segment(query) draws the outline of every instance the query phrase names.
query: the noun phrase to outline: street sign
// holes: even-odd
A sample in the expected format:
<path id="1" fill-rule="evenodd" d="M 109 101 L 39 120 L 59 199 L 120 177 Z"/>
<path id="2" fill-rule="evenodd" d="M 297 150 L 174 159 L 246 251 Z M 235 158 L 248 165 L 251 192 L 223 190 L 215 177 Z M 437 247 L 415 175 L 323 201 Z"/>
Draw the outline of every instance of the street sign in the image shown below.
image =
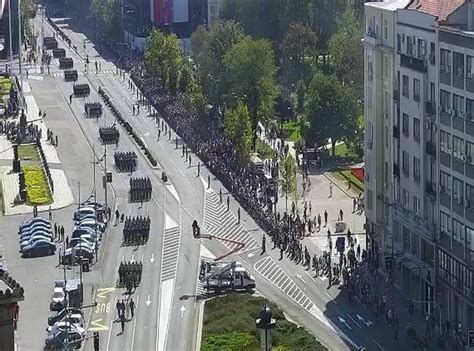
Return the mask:
<path id="1" fill-rule="evenodd" d="M 469 332 L 468 330 L 468 347 L 473 348 L 474 348 L 474 330 L 470 330 Z"/>

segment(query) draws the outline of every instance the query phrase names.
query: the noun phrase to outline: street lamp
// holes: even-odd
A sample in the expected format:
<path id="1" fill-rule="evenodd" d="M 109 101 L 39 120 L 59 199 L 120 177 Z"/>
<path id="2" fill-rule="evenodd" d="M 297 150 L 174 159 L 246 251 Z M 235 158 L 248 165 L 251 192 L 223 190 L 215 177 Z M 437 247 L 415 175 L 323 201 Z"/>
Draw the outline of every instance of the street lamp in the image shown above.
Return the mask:
<path id="1" fill-rule="evenodd" d="M 272 312 L 266 301 L 265 302 L 259 315 L 260 318 L 256 319 L 256 325 L 260 332 L 261 348 L 260 346 L 261 351 L 270 351 L 272 346 L 271 331 L 276 325 L 276 320 L 272 318 Z"/>

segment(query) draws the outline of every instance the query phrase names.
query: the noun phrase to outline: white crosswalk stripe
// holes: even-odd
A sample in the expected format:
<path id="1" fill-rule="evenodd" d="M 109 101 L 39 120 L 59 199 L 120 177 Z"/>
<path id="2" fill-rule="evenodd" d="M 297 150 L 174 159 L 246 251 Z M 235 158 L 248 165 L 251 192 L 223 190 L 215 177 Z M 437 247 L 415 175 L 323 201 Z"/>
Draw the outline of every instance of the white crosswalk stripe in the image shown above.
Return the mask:
<path id="1" fill-rule="evenodd" d="M 179 251 L 180 241 L 180 227 L 173 227 L 165 230 L 164 235 L 164 240 L 162 253 L 161 276 L 162 281 L 173 278 L 175 277 L 176 273 Z"/>
<path id="2" fill-rule="evenodd" d="M 247 231 L 243 225 L 237 223 L 237 218 L 229 211 L 224 203 L 221 203 L 218 195 L 211 189 L 207 189 L 205 193 L 204 215 L 203 228 L 208 231 L 209 234 L 243 243 L 245 246 L 239 252 L 257 249 L 261 246 L 252 235 Z M 224 241 L 220 242 L 229 249 L 232 250 L 238 247 L 238 244 Z"/>
<path id="3" fill-rule="evenodd" d="M 254 264 L 254 269 L 288 296 L 299 305 L 308 311 L 313 307 L 313 303 L 310 299 L 288 275 L 278 265 L 272 257 L 268 256 L 261 259 Z"/>
<path id="4" fill-rule="evenodd" d="M 115 71 L 113 70 L 104 70 L 100 72 L 99 71 L 99 75 L 105 75 L 110 76 L 115 75 Z M 64 77 L 64 72 L 62 71 L 54 71 L 56 72 L 51 72 L 50 76 L 57 77 Z M 84 76 L 87 74 L 82 70 L 78 70 L 78 76 Z M 89 71 L 88 75 L 95 74 L 95 72 L 93 72 Z"/>

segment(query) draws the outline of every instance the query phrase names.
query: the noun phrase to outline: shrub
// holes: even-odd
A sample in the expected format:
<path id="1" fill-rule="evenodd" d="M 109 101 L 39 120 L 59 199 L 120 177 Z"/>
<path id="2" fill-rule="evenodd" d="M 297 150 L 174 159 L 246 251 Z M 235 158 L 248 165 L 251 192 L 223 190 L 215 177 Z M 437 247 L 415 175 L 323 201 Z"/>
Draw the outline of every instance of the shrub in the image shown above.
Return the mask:
<path id="1" fill-rule="evenodd" d="M 23 166 L 23 170 L 25 178 L 25 183 L 27 190 L 27 203 L 31 205 L 43 205 L 52 203 L 52 199 L 47 182 L 47 181 L 42 168 L 37 166 Z"/>

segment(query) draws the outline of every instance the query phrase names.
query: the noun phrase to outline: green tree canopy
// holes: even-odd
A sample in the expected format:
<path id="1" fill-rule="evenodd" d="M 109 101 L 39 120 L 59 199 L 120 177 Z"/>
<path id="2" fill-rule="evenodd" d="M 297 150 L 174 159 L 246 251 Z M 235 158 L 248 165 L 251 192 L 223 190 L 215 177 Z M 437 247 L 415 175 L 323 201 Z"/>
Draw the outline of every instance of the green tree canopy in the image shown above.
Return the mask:
<path id="1" fill-rule="evenodd" d="M 175 34 L 166 34 L 154 28 L 146 40 L 145 63 L 148 69 L 159 77 L 166 86 L 170 88 L 171 91 L 176 91 L 179 77 L 179 73 L 182 65 L 182 60 L 179 42 Z"/>
<path id="2" fill-rule="evenodd" d="M 331 139 L 333 153 L 335 150 L 335 145 L 336 141 L 352 139 L 354 133 L 357 128 L 357 119 L 360 109 L 356 99 L 352 90 L 349 86 L 343 84 L 333 75 L 328 76 L 317 72 L 312 80 L 306 94 L 305 112 L 307 120 L 311 124 L 307 136 L 307 141 L 318 146 L 325 145 L 329 139 Z"/>
<path id="3" fill-rule="evenodd" d="M 288 211 L 288 207 L 287 204 L 288 200 L 288 196 L 295 193 L 297 188 L 296 179 L 297 172 L 296 167 L 296 161 L 292 155 L 288 153 L 288 155 L 281 161 L 279 169 L 280 176 L 279 182 L 281 190 L 285 195 L 286 205 L 286 211 Z"/>
<path id="4" fill-rule="evenodd" d="M 248 37 L 233 45 L 227 52 L 224 58 L 224 66 L 226 70 L 226 95 L 227 105 L 232 106 L 238 101 L 243 101 L 249 108 L 251 119 L 252 131 L 254 135 L 253 143 L 255 146 L 256 130 L 258 121 L 269 117 L 273 115 L 274 100 L 278 91 L 275 81 L 275 74 L 276 70 L 273 52 L 271 45 L 267 40 L 261 39 L 254 40 Z"/>
<path id="5" fill-rule="evenodd" d="M 317 49 L 318 41 L 317 34 L 308 26 L 300 22 L 291 24 L 288 31 L 285 36 L 281 45 L 281 62 L 284 75 L 288 84 L 290 85 L 296 83 L 302 79 L 304 80 L 310 75 L 312 63 L 317 59 Z"/>
<path id="6" fill-rule="evenodd" d="M 355 90 L 361 95 L 363 87 L 363 57 L 364 57 L 362 40 L 362 25 L 355 17 L 352 11 L 347 10 L 338 21 L 338 29 L 331 38 L 329 44 L 329 50 L 331 57 L 333 67 L 336 74 L 344 83 L 354 85 Z"/>
<path id="7" fill-rule="evenodd" d="M 249 112 L 248 108 L 242 103 L 238 103 L 236 107 L 226 109 L 224 116 L 224 134 L 233 144 L 237 151 L 240 162 L 245 163 L 249 161 L 252 148 L 252 131 Z"/>
<path id="8" fill-rule="evenodd" d="M 93 15 L 104 28 L 107 35 L 114 38 L 120 36 L 121 30 L 121 10 L 119 1 L 115 0 L 91 0 L 90 9 Z"/>

